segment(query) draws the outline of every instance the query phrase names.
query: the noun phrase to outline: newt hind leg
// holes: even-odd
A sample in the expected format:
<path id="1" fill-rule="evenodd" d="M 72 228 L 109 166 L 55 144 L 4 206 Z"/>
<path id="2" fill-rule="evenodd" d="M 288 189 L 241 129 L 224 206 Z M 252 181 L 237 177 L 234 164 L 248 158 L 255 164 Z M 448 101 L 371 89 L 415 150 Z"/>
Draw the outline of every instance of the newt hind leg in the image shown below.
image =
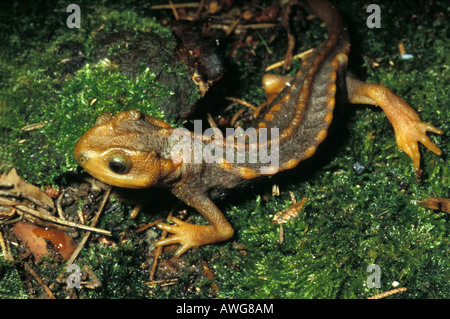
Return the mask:
<path id="1" fill-rule="evenodd" d="M 438 134 L 443 134 L 443 131 L 430 124 L 423 122 L 413 108 L 393 93 L 387 87 L 380 85 L 362 82 L 347 76 L 346 80 L 348 91 L 349 102 L 353 104 L 366 104 L 377 105 L 382 108 L 394 128 L 397 144 L 400 150 L 404 151 L 412 160 L 415 172 L 420 172 L 420 154 L 418 146 L 418 142 L 422 143 L 424 146 L 437 155 L 441 155 L 441 151 L 429 138 L 426 134 L 429 131 Z"/>

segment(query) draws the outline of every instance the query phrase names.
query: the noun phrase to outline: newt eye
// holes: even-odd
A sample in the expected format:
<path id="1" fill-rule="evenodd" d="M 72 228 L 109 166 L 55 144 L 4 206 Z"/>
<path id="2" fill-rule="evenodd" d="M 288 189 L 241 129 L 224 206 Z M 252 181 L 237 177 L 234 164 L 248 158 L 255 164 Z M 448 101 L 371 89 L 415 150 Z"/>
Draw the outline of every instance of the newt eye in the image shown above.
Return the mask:
<path id="1" fill-rule="evenodd" d="M 113 154 L 108 160 L 108 165 L 111 170 L 115 173 L 120 174 L 124 174 L 128 172 L 130 168 L 129 160 L 128 157 L 122 154 Z"/>

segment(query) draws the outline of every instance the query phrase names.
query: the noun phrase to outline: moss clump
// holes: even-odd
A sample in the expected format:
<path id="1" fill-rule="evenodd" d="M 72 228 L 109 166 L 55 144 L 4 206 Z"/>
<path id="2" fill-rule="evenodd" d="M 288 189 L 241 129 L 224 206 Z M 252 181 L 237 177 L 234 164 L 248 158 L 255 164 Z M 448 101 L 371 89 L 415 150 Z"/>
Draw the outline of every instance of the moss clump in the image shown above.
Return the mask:
<path id="1" fill-rule="evenodd" d="M 2 117 L 3 128 L 2 155 L 3 166 L 15 166 L 24 178 L 39 184 L 50 183 L 63 173 L 72 171 L 77 167 L 72 154 L 73 147 L 78 137 L 90 127 L 97 116 L 103 112 L 116 112 L 127 109 L 136 109 L 162 119 L 163 115 L 158 106 L 168 95 L 174 94 L 171 88 L 160 84 L 156 79 L 156 74 L 152 73 L 146 68 L 136 79 L 130 80 L 106 60 L 93 65 L 87 64 L 63 87 L 58 95 L 52 94 L 45 99 L 44 95 L 36 96 L 32 93 L 27 95 L 23 92 L 14 92 L 22 97 L 22 102 L 15 99 L 10 99 Z M 42 123 L 43 127 L 35 130 L 25 131 L 20 128 L 32 123 Z M 22 106 L 24 113 L 12 113 L 7 111 L 18 105 Z M 28 86 L 28 90 L 40 90 L 39 86 L 45 83 L 32 83 L 33 89 Z M 25 113 L 28 113 L 26 118 L 21 117 Z"/>
<path id="2" fill-rule="evenodd" d="M 135 109 L 160 118 L 170 112 L 178 116 L 176 108 L 194 103 L 199 95 L 187 72 L 187 68 L 169 57 L 176 45 L 170 30 L 156 23 L 154 19 L 141 16 L 136 12 L 121 5 L 109 7 L 79 4 L 83 11 L 82 29 L 70 29 L 54 17 L 55 13 L 64 22 L 68 14 L 56 13 L 54 8 L 29 1 L 20 6 L 22 11 L 10 3 L 0 15 L 12 25 L 2 25 L 2 34 L 11 45 L 1 51 L 0 86 L 0 171 L 15 167 L 23 178 L 35 184 L 51 184 L 69 172 L 74 172 L 77 166 L 72 155 L 74 143 L 94 122 L 96 116 L 105 111 L 115 113 L 129 109 Z M 100 44 L 101 35 L 121 32 L 128 35 L 106 50 Z M 155 47 L 160 47 L 163 58 L 158 58 L 159 63 L 154 63 L 148 51 L 150 40 L 157 41 L 153 44 L 153 53 L 158 53 Z M 147 51 L 134 52 L 128 45 L 133 39 L 138 43 L 144 44 Z M 37 26 L 46 31 L 51 30 L 50 40 L 45 38 L 45 32 L 38 33 L 30 24 Z M 142 34 L 153 35 L 148 42 L 141 41 Z M 67 5 L 58 2 L 57 9 L 65 9 Z M 123 65 L 117 59 L 117 54 L 128 63 Z M 31 14 L 34 20 L 30 22 L 27 13 Z M 9 15 L 16 15 L 11 22 Z M 46 14 L 53 15 L 47 21 Z"/>
<path id="3" fill-rule="evenodd" d="M 16 268 L 14 263 L 6 261 L 1 255 L 0 258 L 0 299 L 23 299 L 28 298 L 27 292 L 23 283 L 20 275 Z"/>

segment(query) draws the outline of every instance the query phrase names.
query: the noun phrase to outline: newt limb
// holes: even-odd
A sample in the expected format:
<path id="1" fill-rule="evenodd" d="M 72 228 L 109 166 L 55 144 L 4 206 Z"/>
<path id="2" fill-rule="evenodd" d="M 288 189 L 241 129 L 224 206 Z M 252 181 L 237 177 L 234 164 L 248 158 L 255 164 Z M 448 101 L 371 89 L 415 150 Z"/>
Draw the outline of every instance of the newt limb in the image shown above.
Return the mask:
<path id="1" fill-rule="evenodd" d="M 197 210 L 209 223 L 209 225 L 197 225 L 186 222 L 174 217 L 170 219 L 175 225 L 171 225 L 166 223 L 158 223 L 157 227 L 168 232 L 173 234 L 172 236 L 159 241 L 154 244 L 156 247 L 178 243 L 180 246 L 174 254 L 175 257 L 179 257 L 190 248 L 219 242 L 227 240 L 233 236 L 234 230 L 224 216 L 211 199 L 201 194 L 186 202 L 192 207 L 197 209 Z"/>
<path id="2" fill-rule="evenodd" d="M 443 134 L 443 131 L 430 124 L 422 122 L 415 110 L 385 86 L 369 83 L 359 81 L 347 75 L 346 79 L 348 92 L 349 102 L 353 104 L 364 104 L 377 105 L 383 110 L 394 129 L 398 148 L 406 153 L 412 159 L 414 169 L 417 173 L 420 169 L 420 154 L 417 142 L 421 143 L 431 151 L 437 155 L 442 155 L 441 151 L 429 138 L 425 133 L 428 131 L 438 134 Z"/>

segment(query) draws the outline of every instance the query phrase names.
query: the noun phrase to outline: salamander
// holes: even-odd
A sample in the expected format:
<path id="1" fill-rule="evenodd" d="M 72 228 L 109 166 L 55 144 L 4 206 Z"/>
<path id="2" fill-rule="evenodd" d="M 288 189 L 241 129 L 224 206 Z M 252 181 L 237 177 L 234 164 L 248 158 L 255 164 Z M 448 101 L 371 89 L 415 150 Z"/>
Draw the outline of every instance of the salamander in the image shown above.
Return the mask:
<path id="1" fill-rule="evenodd" d="M 170 233 L 170 237 L 156 242 L 155 246 L 180 244 L 174 256 L 178 257 L 193 247 L 221 242 L 230 239 L 235 231 L 213 200 L 226 194 L 228 190 L 244 186 L 261 177 L 292 169 L 315 153 L 318 146 L 325 139 L 334 116 L 335 104 L 340 103 L 364 104 L 377 105 L 382 109 L 393 126 L 398 146 L 412 159 L 415 172 L 420 172 L 419 142 L 438 156 L 442 152 L 426 135 L 427 131 L 439 134 L 443 133 L 440 129 L 421 121 L 417 113 L 405 102 L 384 86 L 362 82 L 346 73 L 350 44 L 347 29 L 336 7 L 327 1 L 309 0 L 309 7 L 326 25 L 329 35 L 303 62 L 293 79 L 286 83 L 286 78 L 270 75 L 263 77 L 263 84 L 270 102 L 257 114 L 253 130 L 259 139 L 248 142 L 215 134 L 206 135 L 195 131 L 177 135 L 180 131 L 163 121 L 134 110 L 125 111 L 114 115 L 106 112 L 97 118 L 95 125 L 77 141 L 74 151 L 78 163 L 89 173 L 103 182 L 120 187 L 131 188 L 157 187 L 167 189 L 184 202 L 198 211 L 207 221 L 208 225 L 197 225 L 174 218 L 170 220 L 173 224 L 159 223 L 157 227 Z M 213 161 L 203 157 L 194 162 L 196 146 L 204 151 L 212 146 L 219 151 Z M 276 165 L 269 165 L 259 157 L 252 161 L 252 153 L 264 151 L 269 155 L 277 155 Z M 183 146 L 194 146 L 186 149 L 180 148 L 175 135 L 185 139 Z M 229 157 L 225 156 L 229 150 L 242 150 Z M 241 154 L 243 160 L 238 162 L 236 154 Z M 263 131 L 267 138 L 262 138 Z"/>

